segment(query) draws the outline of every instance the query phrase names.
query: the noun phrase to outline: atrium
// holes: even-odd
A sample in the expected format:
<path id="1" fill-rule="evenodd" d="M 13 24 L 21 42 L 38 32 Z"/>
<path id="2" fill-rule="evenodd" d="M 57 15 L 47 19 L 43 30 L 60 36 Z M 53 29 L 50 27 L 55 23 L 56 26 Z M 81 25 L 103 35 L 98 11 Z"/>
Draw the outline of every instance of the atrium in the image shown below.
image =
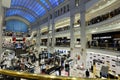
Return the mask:
<path id="1" fill-rule="evenodd" d="M 101 79 L 115 79 L 120 80 L 120 18 L 120 0 L 0 0 L 0 58 L 0 80 L 87 80 L 92 79 L 90 80 Z"/>

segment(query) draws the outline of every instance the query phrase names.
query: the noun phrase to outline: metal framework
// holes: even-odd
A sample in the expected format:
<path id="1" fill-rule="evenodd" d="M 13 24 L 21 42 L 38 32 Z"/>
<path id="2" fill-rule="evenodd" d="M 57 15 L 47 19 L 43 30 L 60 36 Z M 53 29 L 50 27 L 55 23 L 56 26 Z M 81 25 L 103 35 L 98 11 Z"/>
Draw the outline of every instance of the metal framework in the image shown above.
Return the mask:
<path id="1" fill-rule="evenodd" d="M 18 9 L 28 13 L 32 15 L 33 17 L 38 18 L 38 15 L 34 12 L 28 9 L 23 7 L 18 6 L 16 7 L 12 7 L 7 10 L 14 9 Z"/>
<path id="2" fill-rule="evenodd" d="M 64 1 L 65 0 L 11 0 L 11 7 L 10 8 L 6 10 L 6 15 L 5 13 L 6 17 L 15 16 L 19 16 L 27 20 L 31 23 L 35 22 L 37 19 L 43 16 L 50 10 L 54 8 Z"/>
<path id="3" fill-rule="evenodd" d="M 14 20 L 18 20 L 23 22 L 28 25 L 28 28 L 30 26 L 30 22 L 29 22 L 25 19 L 21 17 L 17 16 L 12 16 L 5 18 L 5 21 Z"/>
<path id="4" fill-rule="evenodd" d="M 15 16 L 19 16 L 27 20 L 32 23 L 33 22 L 37 19 L 32 15 L 22 10 L 18 9 L 10 9 L 6 11 L 6 16 L 5 14 L 6 17 Z"/>

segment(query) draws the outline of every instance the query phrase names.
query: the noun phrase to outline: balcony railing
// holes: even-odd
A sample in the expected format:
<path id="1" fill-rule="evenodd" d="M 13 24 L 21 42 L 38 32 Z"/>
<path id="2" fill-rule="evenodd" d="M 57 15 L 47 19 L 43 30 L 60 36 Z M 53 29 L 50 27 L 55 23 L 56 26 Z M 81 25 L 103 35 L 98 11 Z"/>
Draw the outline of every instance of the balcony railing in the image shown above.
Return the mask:
<path id="1" fill-rule="evenodd" d="M 34 80 L 32 79 L 37 80 L 103 80 L 101 79 L 95 78 L 93 79 L 89 78 L 85 78 L 81 79 L 83 78 L 69 77 L 55 76 L 47 75 L 37 74 L 33 74 L 24 72 L 20 72 L 8 70 L 4 70 L 0 69 L 0 73 L 2 76 L 1 75 L 1 80 L 9 80 L 7 79 L 8 77 L 12 78 L 12 80 L 16 79 L 17 80 L 21 80 L 21 78 L 24 79 L 28 79 L 32 80 L 30 79 Z M 118 79 L 116 80 L 119 80 L 120 78 Z M 106 80 L 107 80 L 107 79 L 106 78 Z"/>

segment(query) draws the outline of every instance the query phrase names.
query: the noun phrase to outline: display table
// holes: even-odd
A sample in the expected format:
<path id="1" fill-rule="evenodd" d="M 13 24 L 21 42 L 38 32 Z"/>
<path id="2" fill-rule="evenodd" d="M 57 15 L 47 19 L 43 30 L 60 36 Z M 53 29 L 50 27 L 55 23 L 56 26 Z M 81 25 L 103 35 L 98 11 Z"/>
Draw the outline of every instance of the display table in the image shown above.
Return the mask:
<path id="1" fill-rule="evenodd" d="M 55 66 L 46 70 L 45 71 L 46 74 L 51 74 L 55 72 L 55 71 L 59 71 L 61 67 L 59 66 Z"/>

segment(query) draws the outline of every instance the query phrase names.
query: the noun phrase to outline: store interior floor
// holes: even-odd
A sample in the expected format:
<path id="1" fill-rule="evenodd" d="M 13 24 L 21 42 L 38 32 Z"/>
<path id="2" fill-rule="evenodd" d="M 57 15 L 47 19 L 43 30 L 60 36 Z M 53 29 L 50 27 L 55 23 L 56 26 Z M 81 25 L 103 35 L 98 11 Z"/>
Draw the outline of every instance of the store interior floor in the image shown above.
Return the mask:
<path id="1" fill-rule="evenodd" d="M 58 76 L 70 76 L 75 77 L 86 78 L 86 70 L 88 69 L 90 75 L 89 78 L 95 78 L 97 77 L 108 78 L 108 74 L 110 74 L 113 78 L 113 76 L 117 78 L 120 73 L 120 62 L 119 64 L 120 59 L 119 52 L 109 51 L 110 50 L 91 49 L 87 49 L 86 66 L 86 68 L 84 68 L 84 65 L 82 61 L 80 55 L 78 60 L 78 56 L 77 56 L 73 59 L 68 55 L 59 55 L 59 53 L 55 53 L 55 55 L 51 54 L 46 51 L 43 51 L 38 54 L 37 50 L 34 50 L 27 54 L 22 54 L 18 56 L 16 56 L 14 51 L 9 50 L 5 50 L 3 53 L 2 57 L 1 68 L 4 69 L 12 70 L 23 71 L 32 73 L 41 74 L 46 74 Z M 102 67 L 105 67 L 103 66 L 108 66 L 109 68 L 106 74 L 102 72 Z M 102 75 L 99 73 L 103 73 Z M 95 65 L 94 63 L 95 61 Z"/>
<path id="2" fill-rule="evenodd" d="M 120 62 L 118 62 L 116 62 L 120 60 L 120 53 L 117 51 L 101 49 L 87 49 L 87 56 L 86 60 L 87 58 L 86 64 L 87 62 L 87 69 L 91 70 L 90 69 L 93 63 L 94 59 L 96 60 L 95 68 L 95 72 L 94 73 L 90 72 L 90 78 L 92 78 L 96 76 L 100 77 L 100 73 L 102 65 L 103 66 L 109 66 L 109 72 L 107 72 L 113 75 L 118 76 L 118 74 L 120 74 L 119 70 L 120 70 L 119 66 L 120 67 L 119 63 L 120 63 Z M 78 64 L 82 64 L 80 60 L 79 61 L 78 59 L 76 64 L 75 62 L 73 68 L 71 68 L 71 76 L 82 77 L 80 76 L 85 77 L 85 71 L 83 71 L 79 69 L 76 68 L 79 68 L 80 65 Z"/>

